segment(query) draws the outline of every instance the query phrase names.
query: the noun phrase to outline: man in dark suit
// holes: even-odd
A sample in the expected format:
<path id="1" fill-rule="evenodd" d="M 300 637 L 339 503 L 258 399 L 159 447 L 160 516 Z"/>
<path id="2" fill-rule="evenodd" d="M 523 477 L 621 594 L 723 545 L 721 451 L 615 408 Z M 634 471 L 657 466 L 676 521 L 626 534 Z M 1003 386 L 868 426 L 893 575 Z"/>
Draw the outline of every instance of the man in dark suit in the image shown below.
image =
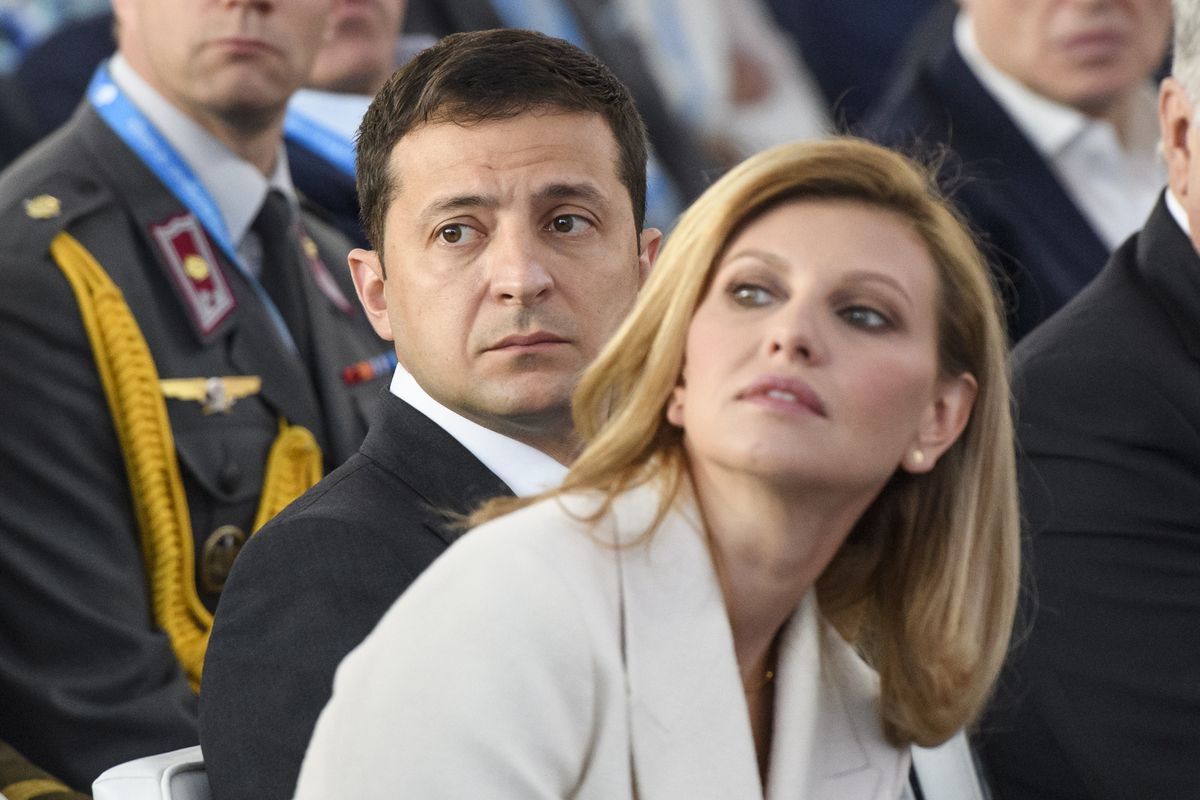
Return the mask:
<path id="1" fill-rule="evenodd" d="M 660 232 L 644 228 L 646 148 L 644 129 L 628 92 L 603 65 L 571 44 L 528 31 L 503 30 L 450 35 L 399 70 L 377 96 L 363 121 L 358 146 L 359 193 L 372 250 L 353 250 L 350 261 L 359 299 L 380 335 L 394 340 L 399 365 L 360 452 L 263 529 L 239 557 L 225 591 L 206 661 L 201 708 L 201 738 L 215 799 L 291 797 L 307 743 L 341 658 L 361 641 L 409 583 L 461 533 L 454 520 L 491 496 L 534 493 L 559 482 L 579 445 L 570 414 L 570 396 L 578 376 L 625 316 L 657 252 Z"/>
<path id="2" fill-rule="evenodd" d="M 1149 80 L 1163 59 L 1170 27 L 1169 0 L 1082 3 L 1053 0 L 960 0 L 958 11 L 952 5 L 935 13 L 918 33 L 909 60 L 862 132 L 887 145 L 939 156 L 951 152 L 942 170 L 956 200 L 980 234 L 1005 292 L 1011 338 L 1016 341 L 1060 307 L 1097 274 L 1115 246 L 1136 229 L 1148 213 L 1165 176 L 1156 153 L 1153 92 Z"/>
<path id="3" fill-rule="evenodd" d="M 1028 544 L 1026 567 L 1031 584 L 1009 663 L 975 741 L 997 800 L 1112 800 L 1132 798 L 1179 800 L 1200 796 L 1200 439 L 1200 131 L 1195 124 L 1200 92 L 1200 7 L 1191 1 L 1175 3 L 1179 15 L 1174 74 L 1161 87 L 1160 121 L 1170 185 L 1140 232 L 1125 243 L 1092 284 L 1018 346 L 1014 358 L 1022 498 Z"/>
<path id="4" fill-rule="evenodd" d="M 343 263 L 350 246 L 317 216 L 300 212 L 281 145 L 281 124 L 288 96 L 306 78 L 330 8 L 328 0 L 205 4 L 182 0 L 123 0 L 117 3 L 120 54 L 96 74 L 87 100 L 68 124 L 0 177 L 0 462 L 6 489 L 0 508 L 0 582 L 11 597 L 0 612 L 0 738 L 75 788 L 86 789 L 99 772 L 118 762 L 197 743 L 197 688 L 212 614 L 234 555 L 256 526 L 357 450 L 379 387 L 346 385 L 342 370 L 385 349 L 357 304 Z"/>

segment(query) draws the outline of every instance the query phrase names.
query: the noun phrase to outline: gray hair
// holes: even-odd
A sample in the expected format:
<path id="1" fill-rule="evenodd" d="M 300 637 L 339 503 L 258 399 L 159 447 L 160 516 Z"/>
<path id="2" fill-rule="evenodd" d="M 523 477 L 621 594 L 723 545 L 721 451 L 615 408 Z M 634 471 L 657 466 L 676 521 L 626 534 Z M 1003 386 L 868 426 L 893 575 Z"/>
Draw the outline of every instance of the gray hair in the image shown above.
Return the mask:
<path id="1" fill-rule="evenodd" d="M 1183 86 L 1189 98 L 1195 104 L 1200 98 L 1200 0 L 1172 0 L 1174 19 L 1174 48 L 1172 74 Z"/>

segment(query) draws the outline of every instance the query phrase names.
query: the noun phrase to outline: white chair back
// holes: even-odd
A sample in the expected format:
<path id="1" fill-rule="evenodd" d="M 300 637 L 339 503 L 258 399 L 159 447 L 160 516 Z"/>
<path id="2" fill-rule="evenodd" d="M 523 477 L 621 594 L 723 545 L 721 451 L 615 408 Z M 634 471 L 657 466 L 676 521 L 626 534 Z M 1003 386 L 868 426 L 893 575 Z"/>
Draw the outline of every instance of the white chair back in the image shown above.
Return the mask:
<path id="1" fill-rule="evenodd" d="M 120 764 L 105 771 L 92 784 L 93 800 L 212 800 L 200 745 L 142 758 Z"/>

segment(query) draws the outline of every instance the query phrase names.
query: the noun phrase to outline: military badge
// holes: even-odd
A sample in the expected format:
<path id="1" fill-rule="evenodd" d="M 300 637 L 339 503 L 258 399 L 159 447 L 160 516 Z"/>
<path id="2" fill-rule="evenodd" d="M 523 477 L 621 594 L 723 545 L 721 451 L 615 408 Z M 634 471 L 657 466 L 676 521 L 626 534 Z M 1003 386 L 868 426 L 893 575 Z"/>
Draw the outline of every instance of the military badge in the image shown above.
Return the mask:
<path id="1" fill-rule="evenodd" d="M 58 217 L 61 212 L 61 202 L 57 197 L 47 194 L 43 194 L 24 200 L 24 206 L 27 216 L 33 219 L 42 220 Z"/>
<path id="2" fill-rule="evenodd" d="M 159 247 L 169 272 L 189 314 L 202 336 L 209 336 L 236 307 L 236 300 L 203 229 L 194 215 L 185 213 L 170 218 L 162 223 L 150 226 L 151 237 Z"/>
<path id="3" fill-rule="evenodd" d="M 238 527 L 231 525 L 222 525 L 212 532 L 206 540 L 202 550 L 200 575 L 203 589 L 210 593 L 219 593 L 224 587 L 233 563 L 246 541 L 245 533 Z"/>
<path id="4" fill-rule="evenodd" d="M 257 394 L 261 388 L 261 380 L 259 376 L 226 376 L 224 377 L 207 377 L 163 379 L 159 381 L 164 397 L 201 403 L 205 415 L 217 413 L 229 413 L 236 401 Z"/>

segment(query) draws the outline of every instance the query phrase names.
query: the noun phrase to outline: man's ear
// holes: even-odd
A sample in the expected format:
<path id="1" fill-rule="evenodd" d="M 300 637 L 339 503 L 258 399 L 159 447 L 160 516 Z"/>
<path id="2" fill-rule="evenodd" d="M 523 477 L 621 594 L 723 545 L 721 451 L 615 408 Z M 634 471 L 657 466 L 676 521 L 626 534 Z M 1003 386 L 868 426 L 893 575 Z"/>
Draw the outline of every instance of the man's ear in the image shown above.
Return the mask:
<path id="1" fill-rule="evenodd" d="M 662 232 L 655 228 L 646 228 L 639 234 L 639 288 L 644 284 L 657 257 L 663 238 Z"/>
<path id="2" fill-rule="evenodd" d="M 901 465 L 908 472 L 916 474 L 930 472 L 942 454 L 957 440 L 969 420 L 978 391 L 977 381 L 972 374 L 965 373 L 940 380 L 934 397 L 921 420 L 916 438 L 902 458 Z"/>
<path id="3" fill-rule="evenodd" d="M 1181 83 L 1173 77 L 1168 77 L 1163 80 L 1160 88 L 1158 105 L 1162 152 L 1167 165 L 1169 186 L 1176 197 L 1183 203 L 1192 189 L 1188 184 L 1190 160 L 1194 156 L 1190 151 L 1190 137 L 1194 110 L 1190 99 Z"/>
<path id="4" fill-rule="evenodd" d="M 348 262 L 358 298 L 373 328 L 380 337 L 389 341 L 394 339 L 388 314 L 385 287 L 384 269 L 376 251 L 355 248 L 348 254 Z"/>

